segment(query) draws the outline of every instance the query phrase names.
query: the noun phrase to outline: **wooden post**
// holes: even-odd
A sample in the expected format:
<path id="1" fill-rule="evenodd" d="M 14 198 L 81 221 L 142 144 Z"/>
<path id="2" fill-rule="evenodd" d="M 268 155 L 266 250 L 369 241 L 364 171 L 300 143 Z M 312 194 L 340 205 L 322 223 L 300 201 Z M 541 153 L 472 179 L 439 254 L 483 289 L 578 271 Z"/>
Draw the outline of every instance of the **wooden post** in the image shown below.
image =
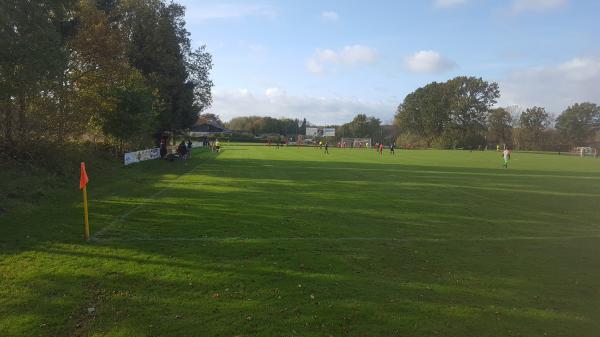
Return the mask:
<path id="1" fill-rule="evenodd" d="M 85 185 L 83 188 L 83 195 L 84 215 L 84 238 L 87 242 L 88 241 L 90 237 L 90 229 L 88 215 L 88 208 L 87 193 L 87 189 Z"/>

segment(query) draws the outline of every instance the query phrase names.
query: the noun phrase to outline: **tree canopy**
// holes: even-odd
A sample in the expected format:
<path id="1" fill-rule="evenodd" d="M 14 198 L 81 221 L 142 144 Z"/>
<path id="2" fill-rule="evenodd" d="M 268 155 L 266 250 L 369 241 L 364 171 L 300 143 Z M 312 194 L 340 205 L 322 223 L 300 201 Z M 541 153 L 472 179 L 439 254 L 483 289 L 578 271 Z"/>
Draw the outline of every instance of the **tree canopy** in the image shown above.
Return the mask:
<path id="1" fill-rule="evenodd" d="M 28 143 L 40 140 L 63 142 L 87 136 L 121 145 L 150 141 L 152 135 L 167 130 L 179 130 L 189 128 L 196 122 L 198 115 L 212 104 L 210 72 L 212 68 L 212 58 L 203 45 L 193 51 L 184 18 L 185 8 L 177 3 L 163 0 L 34 0 L 28 1 L 8 0 L 0 2 L 0 17 L 3 23 L 0 28 L 0 147 L 11 148 L 16 143 Z"/>
<path id="2" fill-rule="evenodd" d="M 229 129 L 247 132 L 257 135 L 264 134 L 276 134 L 292 136 L 293 135 L 304 134 L 306 130 L 307 122 L 304 118 L 304 120 L 285 118 L 279 118 L 255 116 L 247 116 L 245 117 L 236 117 L 232 119 L 226 124 Z"/>
<path id="3" fill-rule="evenodd" d="M 395 118 L 395 125 L 404 132 L 412 134 L 423 139 L 428 146 L 437 143 L 445 147 L 473 146 L 480 145 L 485 142 L 486 121 L 488 112 L 499 96 L 499 89 L 497 83 L 485 81 L 481 78 L 460 76 L 443 83 L 433 82 L 407 95 L 403 102 L 398 108 Z"/>
<path id="4" fill-rule="evenodd" d="M 600 129 L 600 108 L 598 105 L 591 103 L 577 103 L 567 108 L 556 120 L 556 128 L 559 132 L 564 140 L 570 145 L 575 146 L 588 146 L 594 136 Z"/>

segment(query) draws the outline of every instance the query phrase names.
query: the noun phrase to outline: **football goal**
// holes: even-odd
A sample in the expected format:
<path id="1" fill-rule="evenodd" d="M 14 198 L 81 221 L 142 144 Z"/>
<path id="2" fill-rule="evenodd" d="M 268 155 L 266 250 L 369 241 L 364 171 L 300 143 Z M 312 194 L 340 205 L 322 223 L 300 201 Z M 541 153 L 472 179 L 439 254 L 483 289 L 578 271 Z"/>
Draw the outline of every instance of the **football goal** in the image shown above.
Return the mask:
<path id="1" fill-rule="evenodd" d="M 342 138 L 340 143 L 342 148 L 367 148 L 372 147 L 372 143 L 371 138 Z"/>
<path id="2" fill-rule="evenodd" d="M 596 157 L 598 153 L 597 150 L 597 149 L 590 147 L 577 147 L 575 150 L 575 151 L 579 156 L 584 157 L 588 156 L 591 157 Z"/>

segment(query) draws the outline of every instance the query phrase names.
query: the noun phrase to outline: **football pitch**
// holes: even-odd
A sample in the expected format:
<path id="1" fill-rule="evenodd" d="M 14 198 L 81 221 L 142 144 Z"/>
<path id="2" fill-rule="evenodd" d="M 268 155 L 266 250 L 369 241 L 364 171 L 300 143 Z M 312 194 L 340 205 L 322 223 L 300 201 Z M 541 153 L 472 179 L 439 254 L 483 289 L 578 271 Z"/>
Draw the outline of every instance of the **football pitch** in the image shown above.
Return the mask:
<path id="1" fill-rule="evenodd" d="M 382 156 L 371 150 L 331 148 L 329 156 L 314 148 L 225 145 L 221 154 L 195 150 L 192 160 L 180 162 L 151 161 L 120 169 L 115 177 L 89 178 L 90 212 L 93 240 L 83 243 L 80 195 L 74 178 L 73 190 L 58 190 L 55 196 L 36 207 L 0 218 L 0 336 L 377 336 L 600 336 L 600 160 L 547 154 L 514 153 L 507 170 L 503 168 L 500 152 L 397 150 L 393 157 L 387 149 Z"/>

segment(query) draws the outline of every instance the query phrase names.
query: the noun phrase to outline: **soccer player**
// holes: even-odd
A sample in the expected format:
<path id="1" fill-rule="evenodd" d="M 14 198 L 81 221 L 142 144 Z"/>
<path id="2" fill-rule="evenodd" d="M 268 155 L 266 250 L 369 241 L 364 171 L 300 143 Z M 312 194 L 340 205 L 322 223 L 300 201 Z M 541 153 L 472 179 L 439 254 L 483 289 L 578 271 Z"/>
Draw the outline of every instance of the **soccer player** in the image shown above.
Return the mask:
<path id="1" fill-rule="evenodd" d="M 508 168 L 508 164 L 510 159 L 510 151 L 507 149 L 506 148 L 503 152 L 503 160 L 504 158 L 503 166 L 504 168 Z"/>
<path id="2" fill-rule="evenodd" d="M 329 145 L 328 142 L 325 142 L 325 152 L 323 153 L 328 154 L 329 154 L 328 147 L 329 149 Z"/>
<path id="3" fill-rule="evenodd" d="M 395 155 L 395 144 L 393 141 L 390 146 L 390 153 L 393 155 Z"/>
<path id="4" fill-rule="evenodd" d="M 191 153 L 193 144 L 192 144 L 191 140 L 188 139 L 187 146 L 187 157 L 188 159 L 191 158 Z"/>
<path id="5" fill-rule="evenodd" d="M 380 143 L 379 146 L 379 154 L 382 155 L 383 153 L 384 146 L 383 143 Z"/>

